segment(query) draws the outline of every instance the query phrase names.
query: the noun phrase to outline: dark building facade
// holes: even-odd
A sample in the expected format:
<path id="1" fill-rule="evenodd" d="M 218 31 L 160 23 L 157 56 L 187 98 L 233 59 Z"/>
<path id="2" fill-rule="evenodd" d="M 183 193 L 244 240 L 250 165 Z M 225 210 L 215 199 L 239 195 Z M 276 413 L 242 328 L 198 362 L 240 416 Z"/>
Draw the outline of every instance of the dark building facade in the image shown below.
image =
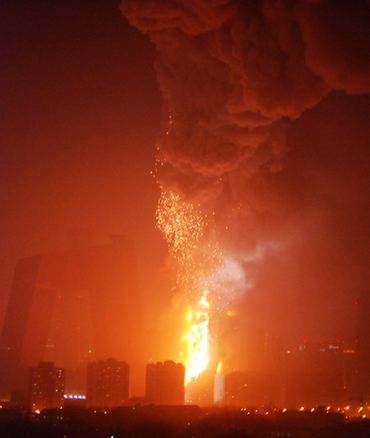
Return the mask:
<path id="1" fill-rule="evenodd" d="M 54 367 L 54 362 L 39 362 L 38 367 L 30 367 L 29 394 L 29 401 L 32 412 L 40 412 L 44 409 L 61 408 L 64 402 L 65 373 L 64 369 Z"/>
<path id="2" fill-rule="evenodd" d="M 370 399 L 370 321 L 369 323 L 370 315 L 370 292 L 363 292 L 360 296 L 356 304 L 356 349 L 357 381 L 357 396 L 365 398 L 368 402 Z"/>
<path id="3" fill-rule="evenodd" d="M 113 358 L 111 358 L 106 361 L 96 361 L 88 364 L 87 373 L 87 384 L 86 399 L 87 407 L 94 407 L 111 408 L 117 406 L 122 406 L 128 401 L 129 389 L 129 365 L 124 361 L 119 361 Z"/>
<path id="4" fill-rule="evenodd" d="M 88 362 L 115 357 L 129 361 L 133 368 L 139 363 L 143 369 L 142 353 L 139 348 L 142 344 L 142 326 L 135 251 L 133 243 L 118 235 L 110 244 L 49 253 L 18 260 L 11 289 L 0 342 L 0 392 L 4 393 L 13 390 L 25 374 L 24 370 L 36 366 L 39 361 L 53 361 L 58 367 L 67 368 L 67 388 L 69 376 L 81 376 L 69 391 L 81 393 L 81 384 L 84 391 L 86 383 L 86 369 Z M 140 376 L 137 380 L 143 380 L 145 376 Z"/>
<path id="5" fill-rule="evenodd" d="M 146 380 L 145 397 L 148 402 L 163 405 L 180 405 L 184 404 L 185 392 L 185 367 L 180 363 L 176 363 L 170 360 L 163 363 L 159 362 L 155 364 L 148 364 L 146 370 Z"/>
<path id="6" fill-rule="evenodd" d="M 281 346 L 282 352 L 277 348 L 267 355 L 265 368 L 246 372 L 234 372 L 226 375 L 225 384 L 225 402 L 230 405 L 242 406 L 261 405 L 271 405 L 297 409 L 301 407 L 314 407 L 318 405 L 339 407 L 347 405 L 356 394 L 354 390 L 356 372 L 355 361 L 355 351 L 351 342 L 346 342 L 337 340 L 326 342 L 310 342 L 304 341 L 288 348 Z"/>

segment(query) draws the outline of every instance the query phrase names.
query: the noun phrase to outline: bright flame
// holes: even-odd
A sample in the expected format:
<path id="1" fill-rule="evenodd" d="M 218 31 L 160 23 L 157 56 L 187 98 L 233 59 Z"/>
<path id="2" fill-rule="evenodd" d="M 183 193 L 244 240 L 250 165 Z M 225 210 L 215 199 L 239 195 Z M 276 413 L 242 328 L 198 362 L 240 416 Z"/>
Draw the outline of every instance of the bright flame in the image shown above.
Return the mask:
<path id="1" fill-rule="evenodd" d="M 208 345 L 208 334 L 209 312 L 209 304 L 207 300 L 207 291 L 204 291 L 202 296 L 197 304 L 194 312 L 189 312 L 187 317 L 188 323 L 188 328 L 183 337 L 187 344 L 187 358 L 185 362 L 186 373 L 185 380 L 185 384 L 187 385 L 191 379 L 195 377 L 206 368 L 208 361 L 207 347 Z"/>
<path id="2" fill-rule="evenodd" d="M 209 287 L 207 280 L 213 271 L 215 266 L 221 257 L 217 242 L 212 240 L 210 228 L 213 223 L 207 216 L 196 212 L 192 204 L 184 202 L 177 196 L 170 192 L 162 192 L 157 209 L 157 226 L 163 233 L 168 243 L 171 256 L 177 261 L 176 288 L 182 299 L 181 306 L 184 306 L 184 316 L 186 327 L 183 339 L 185 346 L 185 350 L 182 355 L 186 371 L 186 384 L 206 368 L 208 361 L 209 313 L 210 303 L 208 299 Z"/>
<path id="3" fill-rule="evenodd" d="M 217 367 L 216 371 L 216 375 L 217 375 L 221 374 L 222 362 L 220 361 Z"/>

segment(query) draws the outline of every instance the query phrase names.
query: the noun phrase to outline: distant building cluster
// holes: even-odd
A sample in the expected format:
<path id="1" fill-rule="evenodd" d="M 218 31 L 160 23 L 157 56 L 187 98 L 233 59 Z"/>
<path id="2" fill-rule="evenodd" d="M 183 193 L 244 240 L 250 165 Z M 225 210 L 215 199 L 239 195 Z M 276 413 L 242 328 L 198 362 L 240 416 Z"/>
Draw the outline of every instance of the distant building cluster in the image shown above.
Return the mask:
<path id="1" fill-rule="evenodd" d="M 69 403 L 79 403 L 90 408 L 99 407 L 107 409 L 128 405 L 132 385 L 145 381 L 145 403 L 157 405 L 183 405 L 185 398 L 185 370 L 184 365 L 170 361 L 146 364 L 142 356 L 144 350 L 134 244 L 120 236 L 113 236 L 113 243 L 94 247 L 85 247 L 40 255 L 19 260 L 16 267 L 0 342 L 0 398 L 12 396 L 14 401 L 22 399 L 21 392 L 29 388 L 27 399 L 34 412 L 49 408 L 56 408 Z M 241 370 L 214 376 L 212 372 L 206 372 L 193 383 L 192 396 L 186 401 L 204 406 L 214 404 L 236 406 L 271 404 L 290 407 L 338 404 L 344 405 L 351 400 L 363 404 L 370 400 L 370 326 L 368 322 L 370 311 L 370 294 L 363 294 L 357 302 L 357 337 L 353 340 L 313 343 L 304 341 L 289 348 L 280 337 L 267 334 L 258 341 L 258 348 L 249 352 L 259 357 L 260 368 L 247 371 Z M 136 372 L 138 368 L 142 369 L 142 374 Z"/>
<path id="2" fill-rule="evenodd" d="M 38 367 L 30 367 L 29 396 L 29 404 L 31 411 L 39 413 L 44 409 L 55 409 L 63 407 L 65 404 L 85 407 L 109 409 L 127 405 L 129 401 L 129 365 L 125 362 L 111 358 L 105 361 L 97 361 L 89 363 L 87 369 L 86 395 L 65 395 L 65 370 L 55 367 L 53 362 L 39 362 Z M 145 402 L 158 405 L 184 405 L 185 369 L 183 365 L 169 360 L 162 363 L 148 364 L 146 375 L 146 393 Z"/>
<path id="3" fill-rule="evenodd" d="M 121 236 L 112 236 L 112 242 L 104 245 L 88 247 L 83 246 L 64 251 L 47 253 L 18 260 L 10 292 L 8 304 L 0 340 L 0 392 L 11 393 L 19 385 L 26 387 L 29 367 L 37 367 L 38 362 L 53 362 L 67 371 L 66 390 L 72 393 L 79 393 L 85 390 L 87 364 L 94 361 L 105 360 L 111 357 L 123 358 L 134 368 L 145 363 L 141 355 L 143 350 L 137 345 L 143 345 L 141 311 L 134 243 Z M 143 377 L 132 374 L 133 383 Z"/>
<path id="4" fill-rule="evenodd" d="M 332 405 L 343 406 L 353 400 L 359 404 L 364 404 L 366 385 L 358 387 L 358 376 L 355 350 L 349 349 L 340 342 L 312 344 L 304 342 L 294 350 L 285 351 L 285 358 L 279 360 L 279 366 L 269 367 L 282 352 L 277 348 L 271 349 L 266 358 L 266 368 L 259 371 L 236 371 L 223 375 L 210 376 L 209 381 L 205 374 L 195 383 L 191 402 L 202 406 L 216 404 L 223 406 L 287 406 L 292 408 L 302 406 Z M 82 394 L 75 395 L 65 391 L 66 369 L 54 367 L 53 362 L 40 362 L 38 366 L 30 368 L 29 392 L 30 404 L 34 413 L 46 408 L 55 408 L 72 404 L 92 408 L 112 409 L 114 407 L 132 405 L 129 394 L 130 369 L 127 362 L 111 358 L 88 363 L 85 386 Z M 158 405 L 182 405 L 186 402 L 185 395 L 185 367 L 181 364 L 169 361 L 147 364 L 145 380 L 145 397 L 140 399 L 140 403 Z"/>

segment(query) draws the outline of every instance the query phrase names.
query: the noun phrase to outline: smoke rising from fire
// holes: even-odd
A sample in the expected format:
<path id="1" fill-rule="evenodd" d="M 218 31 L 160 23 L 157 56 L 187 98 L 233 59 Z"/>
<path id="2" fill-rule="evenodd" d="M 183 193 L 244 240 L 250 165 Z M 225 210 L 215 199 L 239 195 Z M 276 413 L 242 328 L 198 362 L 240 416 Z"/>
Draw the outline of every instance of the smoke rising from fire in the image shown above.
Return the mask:
<path id="1" fill-rule="evenodd" d="M 158 141 L 158 155 L 157 178 L 163 190 L 173 192 L 205 214 L 213 214 L 218 228 L 220 244 L 243 269 L 245 276 L 243 285 L 237 269 L 235 290 L 251 288 L 258 260 L 265 260 L 265 272 L 272 267 L 270 254 L 281 250 L 282 246 L 297 246 L 301 233 L 313 232 L 331 215 L 321 198 L 300 199 L 307 192 L 308 178 L 300 180 L 298 186 L 296 177 L 303 159 L 311 160 L 308 149 L 284 176 L 280 176 L 290 153 L 287 135 L 291 125 L 300 119 L 305 111 L 315 107 L 334 90 L 351 94 L 370 93 L 370 5 L 368 1 L 300 0 L 206 0 L 202 1 L 180 0 L 123 0 L 121 10 L 131 24 L 150 37 L 158 52 L 156 71 L 164 102 L 164 127 Z M 329 177 L 315 178 L 311 179 L 327 190 Z M 334 205 L 332 198 L 327 205 Z"/>
<path id="2" fill-rule="evenodd" d="M 162 162 L 158 177 L 161 185 L 178 193 L 195 204 L 201 203 L 204 208 L 216 209 L 220 201 L 233 203 L 250 198 L 248 181 L 259 172 L 278 172 L 281 168 L 286 150 L 285 135 L 288 121 L 300 117 L 302 112 L 318 103 L 331 89 L 345 90 L 350 93 L 370 92 L 370 57 L 368 49 L 370 12 L 368 2 L 298 1 L 225 1 L 147 1 L 125 0 L 120 7 L 130 23 L 149 35 L 159 53 L 156 70 L 171 124 L 166 125 L 159 141 L 159 158 Z"/>

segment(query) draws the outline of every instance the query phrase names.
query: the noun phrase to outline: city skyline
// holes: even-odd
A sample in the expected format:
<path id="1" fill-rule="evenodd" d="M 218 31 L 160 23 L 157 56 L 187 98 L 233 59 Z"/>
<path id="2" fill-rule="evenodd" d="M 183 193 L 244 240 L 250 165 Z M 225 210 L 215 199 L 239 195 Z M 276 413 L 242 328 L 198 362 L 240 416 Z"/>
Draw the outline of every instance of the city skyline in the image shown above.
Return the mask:
<path id="1" fill-rule="evenodd" d="M 136 287 L 134 246 L 122 236 L 112 236 L 113 242 L 104 246 L 80 247 L 72 250 L 47 254 L 19 260 L 13 283 L 12 293 L 7 313 L 7 320 L 0 337 L 1 396 L 6 399 L 25 392 L 26 380 L 16 373 L 17 367 L 27 372 L 29 366 L 35 367 L 37 363 L 54 363 L 59 368 L 63 368 L 63 385 L 65 395 L 86 394 L 86 380 L 92 366 L 117 367 L 123 363 L 111 358 L 118 357 L 120 361 L 127 360 L 131 370 L 130 398 L 171 405 L 168 389 L 173 374 L 175 381 L 181 373 L 184 382 L 185 367 L 175 366 L 174 357 L 166 356 L 157 335 L 157 345 L 152 345 L 152 338 L 139 333 L 135 312 L 139 312 L 138 303 L 140 299 Z M 225 399 L 216 402 L 233 406 L 271 403 L 296 409 L 300 406 L 331 405 L 341 407 L 351 400 L 368 399 L 370 375 L 366 366 L 370 339 L 367 324 L 370 303 L 364 294 L 356 304 L 356 336 L 338 340 L 324 340 L 314 343 L 303 339 L 297 345 L 278 335 L 256 332 L 253 339 L 245 339 L 244 351 L 234 352 L 235 363 L 219 364 L 217 374 L 226 375 Z M 184 402 L 208 406 L 215 402 L 212 397 L 213 373 L 212 367 L 208 367 L 195 382 L 190 382 Z M 247 353 L 254 358 L 248 366 L 236 366 L 238 356 Z M 148 363 L 146 390 L 143 398 L 144 377 L 139 369 Z M 168 358 L 163 364 L 149 359 L 148 351 L 158 359 Z M 129 335 L 134 330 L 136 334 L 135 352 Z M 98 296 L 105 301 L 110 300 L 112 308 L 102 302 L 96 307 Z M 7 384 L 11 383 L 15 376 L 17 383 L 9 393 Z M 129 289 L 133 287 L 136 301 L 133 305 Z M 111 328 L 104 327 L 108 315 Z M 127 287 L 125 294 L 115 292 Z M 231 328 L 218 331 L 219 336 Z M 86 299 L 95 306 L 83 304 Z M 109 310 L 115 309 L 116 315 L 109 314 Z M 128 370 L 126 389 L 128 395 Z M 162 342 L 168 338 L 162 335 Z M 113 401 L 108 406 L 116 406 Z M 126 318 L 122 317 L 125 308 Z M 99 362 L 90 362 L 96 358 Z"/>
<path id="2" fill-rule="evenodd" d="M 211 368 L 223 361 L 226 372 L 258 368 L 257 347 L 277 336 L 293 346 L 303 339 L 312 342 L 356 338 L 356 300 L 370 293 L 370 191 L 369 171 L 370 112 L 369 1 L 336 4 L 328 0 L 313 2 L 308 0 L 249 2 L 231 0 L 215 4 L 206 0 L 190 4 L 181 0 L 175 2 L 115 0 L 51 2 L 19 0 L 4 3 L 1 24 L 2 82 L 1 178 L 0 329 L 3 325 L 17 260 L 48 253 L 68 251 L 78 242 L 95 246 L 106 244 L 109 235 L 123 235 L 136 242 L 144 331 L 162 336 L 153 343 L 165 345 L 171 352 L 162 351 L 161 361 L 184 353 L 178 340 L 186 337 L 187 349 L 195 337 L 209 339 Z M 196 361 L 194 350 L 186 353 Z"/>
<path id="3" fill-rule="evenodd" d="M 0 360 L 1 390 L 11 392 L 17 389 L 17 385 L 24 386 L 24 375 L 26 370 L 41 361 L 54 362 L 58 367 L 66 369 L 68 376 L 66 390 L 70 392 L 78 392 L 85 388 L 87 364 L 95 360 L 104 360 L 110 357 L 117 357 L 129 361 L 132 367 L 131 376 L 131 387 L 135 393 L 140 393 L 140 387 L 146 361 L 144 356 L 145 342 L 142 323 L 141 302 L 138 286 L 137 265 L 135 247 L 133 243 L 122 236 L 112 236 L 110 243 L 104 245 L 79 247 L 65 251 L 53 252 L 19 260 L 15 272 L 4 324 L 0 338 Z"/>

